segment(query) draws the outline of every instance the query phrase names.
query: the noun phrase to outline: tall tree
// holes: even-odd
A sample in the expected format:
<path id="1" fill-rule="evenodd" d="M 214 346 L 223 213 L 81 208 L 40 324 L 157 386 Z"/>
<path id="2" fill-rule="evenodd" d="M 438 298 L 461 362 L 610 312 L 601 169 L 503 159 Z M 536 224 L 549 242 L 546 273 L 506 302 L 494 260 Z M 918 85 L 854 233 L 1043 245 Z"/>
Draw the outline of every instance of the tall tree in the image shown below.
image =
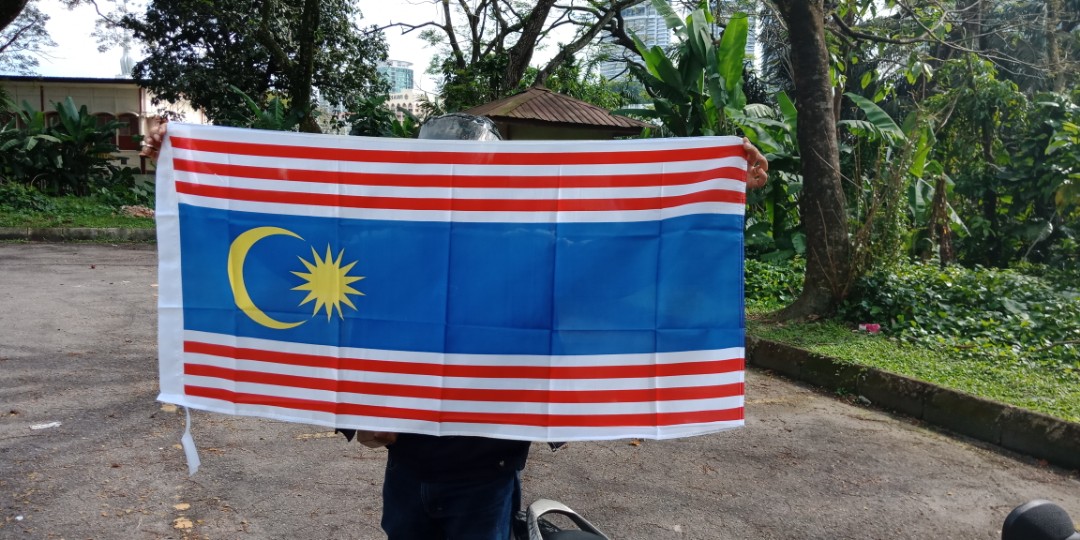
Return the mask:
<path id="1" fill-rule="evenodd" d="M 28 3 L 28 0 L 6 0 L 0 4 L 0 30 L 4 29 L 12 23 L 20 14 L 24 9 Z"/>
<path id="2" fill-rule="evenodd" d="M 386 59 L 387 47 L 382 33 L 373 29 L 361 30 L 353 21 L 361 15 L 348 0 L 225 0 L 214 2 L 198 0 L 153 0 L 141 18 L 127 17 L 120 22 L 149 50 L 149 56 L 135 65 L 133 74 L 162 100 L 187 99 L 217 123 L 230 124 L 238 122 L 236 115 L 247 110 L 242 96 L 229 90 L 230 84 L 259 101 L 276 95 L 285 99 L 291 109 L 303 115 L 301 130 L 319 131 L 312 112 L 314 100 L 318 97 L 333 105 L 349 107 L 364 95 L 385 93 L 386 85 L 376 70 L 377 63 Z"/>
<path id="3" fill-rule="evenodd" d="M 39 64 L 38 56 L 43 53 L 42 48 L 55 46 L 44 26 L 50 17 L 35 7 L 34 2 L 30 2 L 12 22 L 0 31 L 0 72 L 23 74 L 32 74 Z"/>
<path id="4" fill-rule="evenodd" d="M 594 42 L 624 8 L 641 3 L 646 0 L 601 0 L 563 4 L 553 0 L 522 1 L 518 0 L 430 0 L 441 9 L 438 20 L 415 23 L 395 23 L 404 33 L 420 31 L 422 38 L 441 50 L 435 61 L 435 69 L 443 78 L 441 90 L 448 110 L 459 110 L 508 95 L 518 88 L 532 62 L 534 52 L 549 40 L 553 32 L 560 28 L 573 27 L 575 31 L 570 42 L 560 45 L 555 55 L 539 68 L 533 80 L 535 85 L 543 85 L 551 74 L 562 65 L 572 61 L 577 53 Z"/>
<path id="5" fill-rule="evenodd" d="M 841 182 L 833 88 L 830 76 L 830 59 L 826 39 L 824 0 L 773 0 L 788 28 L 792 69 L 798 110 L 797 140 L 800 148 L 803 189 L 799 199 L 801 218 L 807 239 L 806 252 L 807 263 L 803 290 L 797 300 L 780 313 L 781 318 L 798 318 L 831 313 L 846 294 L 850 279 L 850 249 L 845 196 Z"/>

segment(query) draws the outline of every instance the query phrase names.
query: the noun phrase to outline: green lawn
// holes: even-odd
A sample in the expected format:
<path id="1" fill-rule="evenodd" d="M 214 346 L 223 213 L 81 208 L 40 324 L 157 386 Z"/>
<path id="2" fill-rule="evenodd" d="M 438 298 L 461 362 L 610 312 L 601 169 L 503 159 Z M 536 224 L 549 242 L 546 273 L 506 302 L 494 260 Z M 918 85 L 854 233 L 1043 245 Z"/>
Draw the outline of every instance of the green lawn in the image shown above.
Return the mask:
<path id="1" fill-rule="evenodd" d="M 751 316 L 747 322 L 747 333 L 761 338 L 785 343 L 858 365 L 873 367 L 1075 422 L 1080 422 L 1080 370 L 1036 364 L 1009 363 L 983 358 L 974 358 L 916 346 L 879 334 L 856 333 L 846 325 L 828 321 L 824 322 L 779 324 L 762 322 Z"/>
<path id="2" fill-rule="evenodd" d="M 101 202 L 92 198 L 66 197 L 48 198 L 49 206 L 41 210 L 14 210 L 0 206 L 0 227 L 37 228 L 73 228 L 78 227 L 101 228 L 120 228 L 143 229 L 153 228 L 155 224 L 153 218 L 131 217 L 121 214 L 119 207 Z"/>

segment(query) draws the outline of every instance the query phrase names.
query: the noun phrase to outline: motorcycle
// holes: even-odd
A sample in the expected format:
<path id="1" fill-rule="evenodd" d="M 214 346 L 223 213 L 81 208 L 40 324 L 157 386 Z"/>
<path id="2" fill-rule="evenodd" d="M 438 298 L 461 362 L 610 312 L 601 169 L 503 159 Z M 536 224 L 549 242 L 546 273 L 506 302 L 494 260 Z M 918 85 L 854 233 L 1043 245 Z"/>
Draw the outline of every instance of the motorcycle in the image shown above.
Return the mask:
<path id="1" fill-rule="evenodd" d="M 538 499 L 525 510 L 520 512 L 515 518 L 514 531 L 515 540 L 611 540 L 603 532 L 575 511 L 560 502 L 547 499 Z M 577 527 L 576 529 L 563 529 L 552 523 L 551 518 L 557 515 L 563 516 Z"/>
<path id="2" fill-rule="evenodd" d="M 515 528 L 517 540 L 611 540 L 606 535 L 583 517 L 562 503 L 546 499 L 539 499 L 530 505 L 518 518 L 518 527 Z M 1002 540 L 1080 540 L 1080 535 L 1072 519 L 1064 509 L 1050 501 L 1040 500 L 1033 500 L 1014 508 L 1006 518 L 1002 528 Z M 578 529 L 562 529 L 552 523 L 548 518 L 557 515 L 566 516 Z"/>
<path id="3" fill-rule="evenodd" d="M 1076 529 L 1073 521 L 1066 511 L 1059 506 L 1051 502 L 1043 500 L 1034 500 L 1016 507 L 1007 517 L 1002 528 L 1002 540 L 1080 540 L 1080 533 Z"/>

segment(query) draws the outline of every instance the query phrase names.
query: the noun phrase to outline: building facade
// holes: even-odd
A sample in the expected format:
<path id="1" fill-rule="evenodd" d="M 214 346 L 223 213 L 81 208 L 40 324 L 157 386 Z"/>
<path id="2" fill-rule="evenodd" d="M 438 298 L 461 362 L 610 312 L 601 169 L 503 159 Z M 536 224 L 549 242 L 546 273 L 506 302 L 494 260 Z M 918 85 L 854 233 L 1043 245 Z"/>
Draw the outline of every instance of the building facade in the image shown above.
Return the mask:
<path id="1" fill-rule="evenodd" d="M 391 94 L 413 89 L 414 87 L 414 72 L 412 68 L 412 63 L 403 61 L 393 60 L 388 60 L 386 63 L 378 66 L 377 70 L 391 86 L 390 90 Z"/>
<path id="2" fill-rule="evenodd" d="M 434 99 L 426 93 L 415 89 L 404 89 L 404 90 L 390 93 L 389 98 L 385 104 L 395 115 L 399 121 L 404 120 L 407 111 L 409 113 L 418 118 L 423 118 L 422 104 L 427 101 Z"/>
<path id="3" fill-rule="evenodd" d="M 635 35 L 648 47 L 659 46 L 665 49 L 671 44 L 672 33 L 668 28 L 663 17 L 649 1 L 622 10 L 621 14 L 628 31 Z M 610 81 L 627 77 L 626 63 L 624 59 L 636 58 L 635 54 L 621 46 L 603 40 L 600 45 L 600 53 L 611 60 L 600 63 L 599 71 L 602 76 Z"/>
<path id="4" fill-rule="evenodd" d="M 157 127 L 161 113 L 166 112 L 181 119 L 185 122 L 203 124 L 210 123 L 203 113 L 195 110 L 187 103 L 155 103 L 152 94 L 137 85 L 136 81 L 129 78 L 108 79 L 22 76 L 0 76 L 0 86 L 4 87 L 15 106 L 20 109 L 25 102 L 36 110 L 45 112 L 47 119 L 56 118 L 55 105 L 71 97 L 77 107 L 86 106 L 88 112 L 98 118 L 99 126 L 115 119 L 124 125 L 116 132 L 114 143 L 120 148 L 117 157 L 121 162 L 131 165 L 140 163 L 139 155 L 142 137 Z"/>

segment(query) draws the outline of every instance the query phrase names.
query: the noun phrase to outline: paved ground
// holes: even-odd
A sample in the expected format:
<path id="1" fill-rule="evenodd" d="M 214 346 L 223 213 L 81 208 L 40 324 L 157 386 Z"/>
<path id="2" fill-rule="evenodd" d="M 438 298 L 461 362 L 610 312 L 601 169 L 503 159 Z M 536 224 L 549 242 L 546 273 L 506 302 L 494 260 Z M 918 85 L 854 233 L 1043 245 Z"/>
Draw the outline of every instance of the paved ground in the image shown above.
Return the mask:
<path id="1" fill-rule="evenodd" d="M 313 426 L 195 413 L 193 430 L 204 463 L 201 472 L 189 479 L 179 442 L 183 415 L 156 402 L 156 258 L 152 247 L 75 244 L 0 244 L 0 539 L 70 538 L 353 539 L 383 538 L 378 525 L 384 451 L 370 450 Z M 760 538 L 995 539 L 1008 510 L 1027 499 L 1046 498 L 1062 504 L 1075 518 L 1080 517 L 1080 476 L 942 434 L 907 420 L 859 407 L 761 372 L 748 373 L 748 427 L 719 435 L 669 441 L 576 443 L 554 454 L 537 444 L 525 473 L 526 499 L 554 498 L 574 507 L 616 539 L 756 539 Z"/>

